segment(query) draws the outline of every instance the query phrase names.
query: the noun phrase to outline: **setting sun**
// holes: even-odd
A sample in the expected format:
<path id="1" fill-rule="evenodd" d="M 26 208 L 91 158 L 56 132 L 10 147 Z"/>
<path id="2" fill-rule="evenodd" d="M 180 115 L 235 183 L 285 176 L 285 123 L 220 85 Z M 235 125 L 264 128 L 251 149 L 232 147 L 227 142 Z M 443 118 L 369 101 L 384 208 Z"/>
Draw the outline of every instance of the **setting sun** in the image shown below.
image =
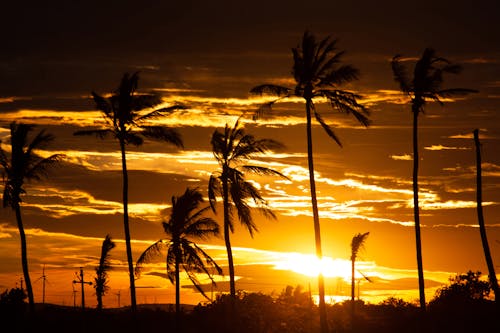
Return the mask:
<path id="1" fill-rule="evenodd" d="M 316 277 L 321 273 L 326 277 L 340 277 L 349 282 L 351 275 L 351 261 L 340 259 L 333 259 L 329 257 L 323 257 L 321 261 L 317 256 L 310 254 L 290 253 L 280 262 L 276 263 L 274 269 L 287 270 L 311 277 Z"/>

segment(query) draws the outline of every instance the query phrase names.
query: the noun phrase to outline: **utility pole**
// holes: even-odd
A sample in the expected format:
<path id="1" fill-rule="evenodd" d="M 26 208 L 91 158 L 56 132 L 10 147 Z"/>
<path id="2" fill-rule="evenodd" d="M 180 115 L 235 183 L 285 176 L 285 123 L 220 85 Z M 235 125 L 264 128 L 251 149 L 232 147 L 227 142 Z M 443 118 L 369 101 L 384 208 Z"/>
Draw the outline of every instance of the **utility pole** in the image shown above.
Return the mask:
<path id="1" fill-rule="evenodd" d="M 85 308 L 85 303 L 84 288 L 84 284 L 92 285 L 92 282 L 90 282 L 84 281 L 84 277 L 83 270 L 84 269 L 80 268 L 80 274 L 79 276 L 77 275 L 77 280 L 73 280 L 73 284 L 81 283 L 81 298 L 82 310 L 86 309 Z M 74 273 L 76 274 L 78 273 Z"/>
<path id="2" fill-rule="evenodd" d="M 45 270 L 45 266 L 44 264 L 42 272 L 42 276 L 38 278 L 35 282 L 36 282 L 41 279 L 42 279 L 42 304 L 45 304 L 45 291 L 46 279 Z"/>

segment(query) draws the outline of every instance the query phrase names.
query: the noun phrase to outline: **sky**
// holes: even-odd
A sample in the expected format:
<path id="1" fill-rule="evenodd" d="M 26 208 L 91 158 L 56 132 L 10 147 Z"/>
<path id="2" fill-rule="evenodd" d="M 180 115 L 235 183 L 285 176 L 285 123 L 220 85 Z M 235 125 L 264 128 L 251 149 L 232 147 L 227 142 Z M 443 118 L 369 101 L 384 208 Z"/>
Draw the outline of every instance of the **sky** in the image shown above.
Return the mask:
<path id="1" fill-rule="evenodd" d="M 0 29 L 3 43 L 0 55 L 0 136 L 3 148 L 8 150 L 9 122 L 31 123 L 55 135 L 55 141 L 40 154 L 64 153 L 67 159 L 44 180 L 27 184 L 22 210 L 28 241 L 28 255 L 36 302 L 42 302 L 43 266 L 46 278 L 46 301 L 66 305 L 80 301 L 72 283 L 81 266 L 87 280 L 93 277 L 103 238 L 109 233 L 118 244 L 112 252 L 111 290 L 103 306 L 126 305 L 129 300 L 122 218 L 120 153 L 117 141 L 72 135 L 77 130 L 97 128 L 103 121 L 89 94 L 93 91 L 106 95 L 116 88 L 123 74 L 139 71 L 139 91 L 161 93 L 165 105 L 182 102 L 189 108 L 161 120 L 161 124 L 177 129 L 184 139 L 183 150 L 151 140 L 140 147 L 128 147 L 130 213 L 134 260 L 151 244 L 162 237 L 161 220 L 168 215 L 172 195 L 181 195 L 188 186 L 197 187 L 206 195 L 208 179 L 218 166 L 211 152 L 210 138 L 214 130 L 233 124 L 242 113 L 255 110 L 264 99 L 249 95 L 250 88 L 267 82 L 293 87 L 291 48 L 297 46 L 306 29 L 320 38 L 337 38 L 339 50 L 346 50 L 343 61 L 359 69 L 361 77 L 343 88 L 358 92 L 370 112 L 371 125 L 367 129 L 319 100 L 317 107 L 342 141 L 342 149 L 315 123 L 313 127 L 314 158 L 321 223 L 327 295 L 349 296 L 350 241 L 356 233 L 370 232 L 359 260 L 359 270 L 373 281 L 359 279 L 361 298 L 375 302 L 390 296 L 416 300 L 417 277 L 412 205 L 412 155 L 410 106 L 393 78 L 389 61 L 399 53 L 410 67 L 426 47 L 434 47 L 439 55 L 464 66 L 461 75 L 445 77 L 445 88 L 461 87 L 479 90 L 475 94 L 445 102 L 444 106 L 430 104 L 420 119 L 420 191 L 423 256 L 428 299 L 451 276 L 471 270 L 487 273 L 476 216 L 475 152 L 472 131 L 478 127 L 482 144 L 484 213 L 491 252 L 497 269 L 500 263 L 500 52 L 500 33 L 496 18 L 500 6 L 494 1 L 476 1 L 473 6 L 454 1 L 419 1 L 410 7 L 399 1 L 257 1 L 244 4 L 232 1 L 53 1 L 45 3 L 33 1 L 4 3 Z M 259 138 L 279 139 L 287 148 L 260 157 L 255 162 L 286 174 L 291 181 L 266 177 L 252 177 L 278 217 L 275 221 L 255 215 L 259 232 L 252 237 L 238 223 L 232 236 L 238 289 L 278 294 L 288 285 L 301 285 L 315 293 L 317 272 L 308 179 L 304 106 L 298 99 L 279 104 L 259 122 L 244 117 L 245 130 Z M 20 285 L 22 276 L 18 232 L 13 211 L 0 210 L 0 291 Z M 138 278 L 138 303 L 173 303 L 174 288 L 165 278 L 161 258 Z M 226 269 L 227 260 L 222 236 L 200 244 Z M 204 299 L 189 288 L 183 288 L 182 301 L 195 304 Z M 227 269 L 214 292 L 227 290 Z M 86 287 L 87 304 L 96 304 L 92 287 Z"/>

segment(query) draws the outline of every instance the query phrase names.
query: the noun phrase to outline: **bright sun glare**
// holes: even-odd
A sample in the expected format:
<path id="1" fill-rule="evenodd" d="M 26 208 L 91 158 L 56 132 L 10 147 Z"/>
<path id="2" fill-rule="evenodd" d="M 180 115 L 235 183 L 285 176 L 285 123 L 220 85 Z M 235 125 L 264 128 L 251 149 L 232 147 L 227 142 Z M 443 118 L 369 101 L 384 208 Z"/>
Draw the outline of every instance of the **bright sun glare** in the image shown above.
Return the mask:
<path id="1" fill-rule="evenodd" d="M 275 264 L 275 269 L 284 270 L 288 270 L 307 276 L 315 277 L 321 273 L 326 277 L 340 277 L 349 282 L 351 275 L 351 261 L 340 259 L 333 259 L 329 257 L 323 257 L 322 260 L 318 259 L 315 255 L 296 253 L 289 253 L 283 259 Z"/>

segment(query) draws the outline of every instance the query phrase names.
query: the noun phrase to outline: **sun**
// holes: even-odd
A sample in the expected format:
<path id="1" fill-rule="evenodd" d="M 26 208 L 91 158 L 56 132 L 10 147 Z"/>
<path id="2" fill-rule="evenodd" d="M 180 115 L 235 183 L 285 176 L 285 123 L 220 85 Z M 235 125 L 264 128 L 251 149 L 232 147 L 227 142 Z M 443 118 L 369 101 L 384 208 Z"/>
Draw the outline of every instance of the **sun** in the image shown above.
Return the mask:
<path id="1" fill-rule="evenodd" d="M 347 281 L 351 278 L 351 263 L 349 260 L 339 259 L 333 259 L 329 257 L 323 257 L 321 261 L 317 256 L 311 254 L 291 253 L 287 253 L 281 260 L 275 263 L 275 269 L 292 271 L 306 276 L 315 277 L 321 273 L 326 277 L 340 277 Z"/>

